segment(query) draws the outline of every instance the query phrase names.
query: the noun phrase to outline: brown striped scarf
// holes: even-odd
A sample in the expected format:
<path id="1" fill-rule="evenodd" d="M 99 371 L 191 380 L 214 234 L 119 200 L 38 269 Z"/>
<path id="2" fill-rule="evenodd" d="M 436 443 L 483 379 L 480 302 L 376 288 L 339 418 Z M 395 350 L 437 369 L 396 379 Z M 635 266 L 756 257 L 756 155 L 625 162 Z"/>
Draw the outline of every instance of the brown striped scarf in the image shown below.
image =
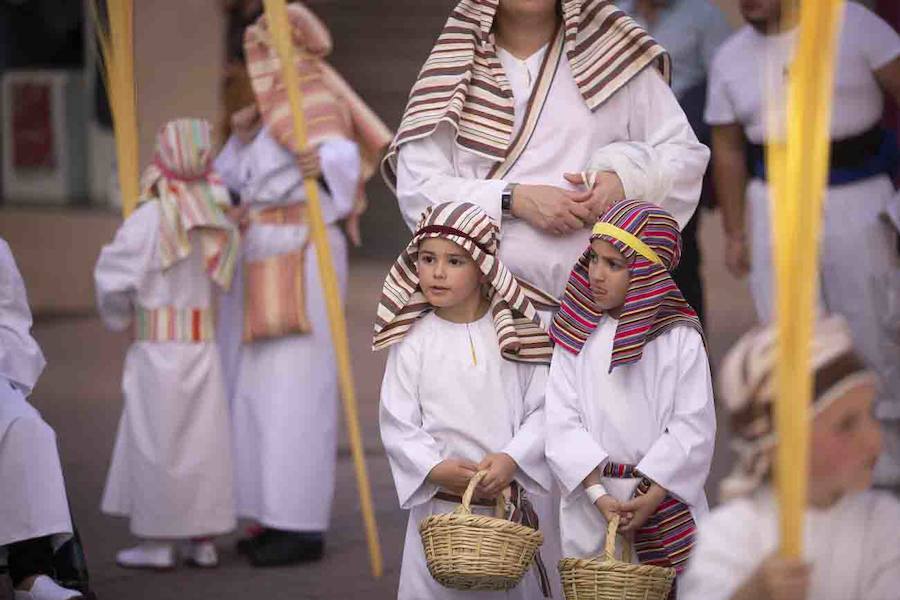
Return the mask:
<path id="1" fill-rule="evenodd" d="M 777 442 L 772 415 L 775 397 L 775 367 L 777 360 L 777 328 L 771 324 L 749 331 L 730 349 L 723 362 L 719 378 L 721 397 L 731 417 L 732 429 L 736 439 L 732 443 L 737 459 L 732 473 L 721 482 L 720 500 L 743 496 L 754 491 L 770 476 L 772 456 L 771 451 Z M 876 375 L 864 366 L 855 353 L 849 327 L 843 317 L 833 315 L 818 319 L 810 348 L 811 367 L 814 373 L 813 416 L 821 412 L 851 388 L 863 384 L 876 384 Z"/>
<path id="2" fill-rule="evenodd" d="M 492 29 L 500 0 L 461 0 L 452 12 L 413 86 L 399 129 L 382 164 L 383 175 L 390 186 L 395 188 L 397 151 L 403 143 L 429 136 L 440 123 L 447 123 L 456 131 L 456 143 L 463 148 L 497 162 L 506 158 L 514 127 L 514 101 L 512 92 L 498 56 Z M 561 0 L 565 56 L 586 105 L 593 111 L 647 66 L 654 64 L 668 81 L 670 77 L 670 59 L 664 49 L 643 29 L 609 0 Z"/>
<path id="3" fill-rule="evenodd" d="M 159 245 L 162 269 L 167 269 L 190 254 L 192 247 L 188 234 L 192 229 L 198 232 L 206 269 L 212 279 L 225 290 L 230 286 L 239 248 L 239 233 L 222 210 L 230 205 L 229 193 L 218 175 L 211 171 L 212 148 L 210 123 L 201 119 L 178 119 L 168 122 L 158 133 L 154 161 L 144 171 L 141 182 L 142 190 L 140 202 L 159 201 L 161 210 Z"/>
<path id="4" fill-rule="evenodd" d="M 599 220 L 597 224 L 610 224 L 622 232 L 618 237 L 613 233 L 597 233 L 597 226 L 590 240 L 603 239 L 611 244 L 631 261 L 629 266 L 631 277 L 630 285 L 624 301 L 613 343 L 610 369 L 638 362 L 642 356 L 646 343 L 675 327 L 686 326 L 694 329 L 703 335 L 702 327 L 695 311 L 687 302 L 671 276 L 670 271 L 677 267 L 681 253 L 681 238 L 677 223 L 669 213 L 654 204 L 637 200 L 623 200 L 612 205 Z M 577 355 L 602 318 L 602 311 L 595 303 L 589 280 L 590 245 L 573 268 L 562 299 L 560 310 L 555 314 L 550 327 L 550 335 L 556 343 Z M 654 253 L 659 262 L 652 260 L 635 249 L 624 237 L 632 236 Z"/>
<path id="5" fill-rule="evenodd" d="M 287 8 L 295 51 L 294 56 L 295 64 L 301 83 L 309 146 L 314 147 L 330 138 L 344 138 L 354 140 L 359 144 L 363 167 L 362 173 L 364 180 L 372 176 L 384 150 L 390 142 L 392 133 L 351 87 L 323 58 L 331 52 L 332 42 L 328 29 L 314 13 L 300 3 L 290 3 Z M 289 102 L 283 81 L 281 61 L 271 41 L 264 14 L 255 25 L 246 28 L 244 39 L 247 69 L 258 106 L 264 122 L 275 139 L 282 145 L 296 152 L 296 145 Z"/>
<path id="6" fill-rule="evenodd" d="M 400 341 L 417 320 L 432 309 L 420 288 L 416 264 L 419 244 L 423 239 L 440 237 L 455 243 L 468 252 L 483 274 L 490 289 L 490 306 L 501 352 L 504 358 L 519 362 L 548 364 L 552 355 L 552 344 L 543 328 L 537 310 L 555 305 L 555 300 L 520 282 L 496 257 L 498 242 L 498 227 L 482 209 L 470 203 L 442 203 L 426 209 L 417 227 L 414 237 L 391 269 L 384 283 L 381 300 L 378 306 L 374 330 L 373 350 L 382 349 Z"/>

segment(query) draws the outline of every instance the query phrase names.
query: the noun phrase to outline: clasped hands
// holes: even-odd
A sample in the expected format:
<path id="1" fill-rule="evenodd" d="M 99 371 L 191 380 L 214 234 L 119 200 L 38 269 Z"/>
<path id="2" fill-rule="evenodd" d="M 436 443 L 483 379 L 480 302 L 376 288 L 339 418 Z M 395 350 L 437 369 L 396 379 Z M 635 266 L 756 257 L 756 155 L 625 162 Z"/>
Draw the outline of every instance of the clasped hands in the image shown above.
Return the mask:
<path id="1" fill-rule="evenodd" d="M 432 483 L 443 489 L 461 496 L 476 473 L 483 470 L 488 472 L 478 485 L 475 491 L 475 497 L 487 499 L 496 498 L 512 481 L 518 468 L 517 464 L 511 456 L 503 452 L 487 454 L 479 463 L 463 459 L 446 459 L 437 464 L 429 473 L 427 479 Z"/>
<path id="2" fill-rule="evenodd" d="M 643 526 L 650 516 L 654 514 L 666 495 L 666 490 L 654 482 L 645 494 L 636 496 L 627 501 L 620 501 L 607 493 L 596 500 L 594 504 L 607 521 L 611 521 L 614 516 L 619 515 L 619 533 L 631 534 Z"/>

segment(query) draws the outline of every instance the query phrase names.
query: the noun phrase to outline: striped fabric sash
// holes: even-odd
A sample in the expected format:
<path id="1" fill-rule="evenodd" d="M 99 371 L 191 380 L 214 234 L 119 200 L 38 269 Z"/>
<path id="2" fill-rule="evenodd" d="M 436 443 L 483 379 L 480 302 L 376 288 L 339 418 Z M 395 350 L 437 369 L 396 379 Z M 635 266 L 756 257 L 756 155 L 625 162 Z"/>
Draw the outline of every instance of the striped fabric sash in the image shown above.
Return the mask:
<path id="1" fill-rule="evenodd" d="M 536 530 L 540 530 L 539 518 L 525 491 L 518 482 L 514 481 L 510 484 L 510 495 L 507 509 L 510 514 L 510 520 Z M 544 597 L 549 598 L 553 596 L 548 572 L 539 549 L 535 552 L 534 561 L 535 574 L 538 578 Z"/>
<path id="2" fill-rule="evenodd" d="M 251 210 L 248 217 L 250 222 L 259 224 L 276 225 L 301 225 L 308 222 L 308 212 L 306 202 L 287 205 L 270 207 L 257 210 Z"/>
<path id="3" fill-rule="evenodd" d="M 635 532 L 634 547 L 640 563 L 676 569 L 676 573 L 681 574 L 685 568 L 695 541 L 696 533 L 696 526 L 689 508 L 686 504 L 668 493 L 656 510 L 641 528 Z M 650 481 L 645 477 L 632 465 L 607 462 L 604 466 L 603 477 L 627 479 L 641 478 L 641 482 L 635 492 L 636 496 L 644 495 L 649 489 Z"/>
<path id="4" fill-rule="evenodd" d="M 215 331 L 213 312 L 210 308 L 182 308 L 169 306 L 152 309 L 138 306 L 135 312 L 135 339 L 140 341 L 161 342 L 178 342 L 197 343 L 214 341 Z"/>

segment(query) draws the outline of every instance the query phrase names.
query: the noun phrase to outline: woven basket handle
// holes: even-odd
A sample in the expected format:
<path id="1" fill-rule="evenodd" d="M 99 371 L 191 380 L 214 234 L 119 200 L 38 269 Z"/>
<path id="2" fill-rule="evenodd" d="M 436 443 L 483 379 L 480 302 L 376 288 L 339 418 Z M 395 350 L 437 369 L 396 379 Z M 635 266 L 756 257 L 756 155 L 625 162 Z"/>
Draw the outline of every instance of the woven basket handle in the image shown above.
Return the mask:
<path id="1" fill-rule="evenodd" d="M 476 487 L 487 474 L 487 470 L 480 470 L 471 479 L 462 498 L 462 503 L 460 507 L 462 513 L 467 514 L 471 514 L 470 504 Z M 497 495 L 495 509 L 495 516 L 499 518 L 504 518 L 506 511 L 503 495 Z"/>
<path id="2" fill-rule="evenodd" d="M 607 559 L 615 559 L 615 553 L 616 537 L 620 519 L 617 513 L 609 522 L 607 532 L 604 554 Z M 627 538 L 623 537 L 623 543 L 622 562 L 631 562 L 631 545 Z"/>

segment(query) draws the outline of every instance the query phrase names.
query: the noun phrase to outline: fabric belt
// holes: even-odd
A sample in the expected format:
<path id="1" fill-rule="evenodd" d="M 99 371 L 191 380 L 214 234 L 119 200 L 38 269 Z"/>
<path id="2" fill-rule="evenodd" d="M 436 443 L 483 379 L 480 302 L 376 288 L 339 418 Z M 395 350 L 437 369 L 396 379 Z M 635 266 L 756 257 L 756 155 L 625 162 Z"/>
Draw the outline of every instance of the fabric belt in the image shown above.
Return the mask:
<path id="1" fill-rule="evenodd" d="M 181 308 L 169 306 L 151 309 L 138 306 L 135 312 L 135 339 L 141 341 L 164 342 L 180 342 L 197 343 L 213 341 L 215 337 L 215 329 L 213 311 L 208 308 Z"/>
<path id="2" fill-rule="evenodd" d="M 253 210 L 250 211 L 248 219 L 252 223 L 274 225 L 299 225 L 308 223 L 308 212 L 306 203 L 295 203 L 288 205 L 276 206 Z"/>
<path id="3" fill-rule="evenodd" d="M 829 173 L 829 185 L 841 185 L 858 181 L 883 174 L 892 177 L 900 159 L 896 134 L 879 126 L 875 126 L 860 134 L 831 142 Z M 753 177 L 767 181 L 764 145 L 748 143 L 747 162 L 748 171 Z"/>

